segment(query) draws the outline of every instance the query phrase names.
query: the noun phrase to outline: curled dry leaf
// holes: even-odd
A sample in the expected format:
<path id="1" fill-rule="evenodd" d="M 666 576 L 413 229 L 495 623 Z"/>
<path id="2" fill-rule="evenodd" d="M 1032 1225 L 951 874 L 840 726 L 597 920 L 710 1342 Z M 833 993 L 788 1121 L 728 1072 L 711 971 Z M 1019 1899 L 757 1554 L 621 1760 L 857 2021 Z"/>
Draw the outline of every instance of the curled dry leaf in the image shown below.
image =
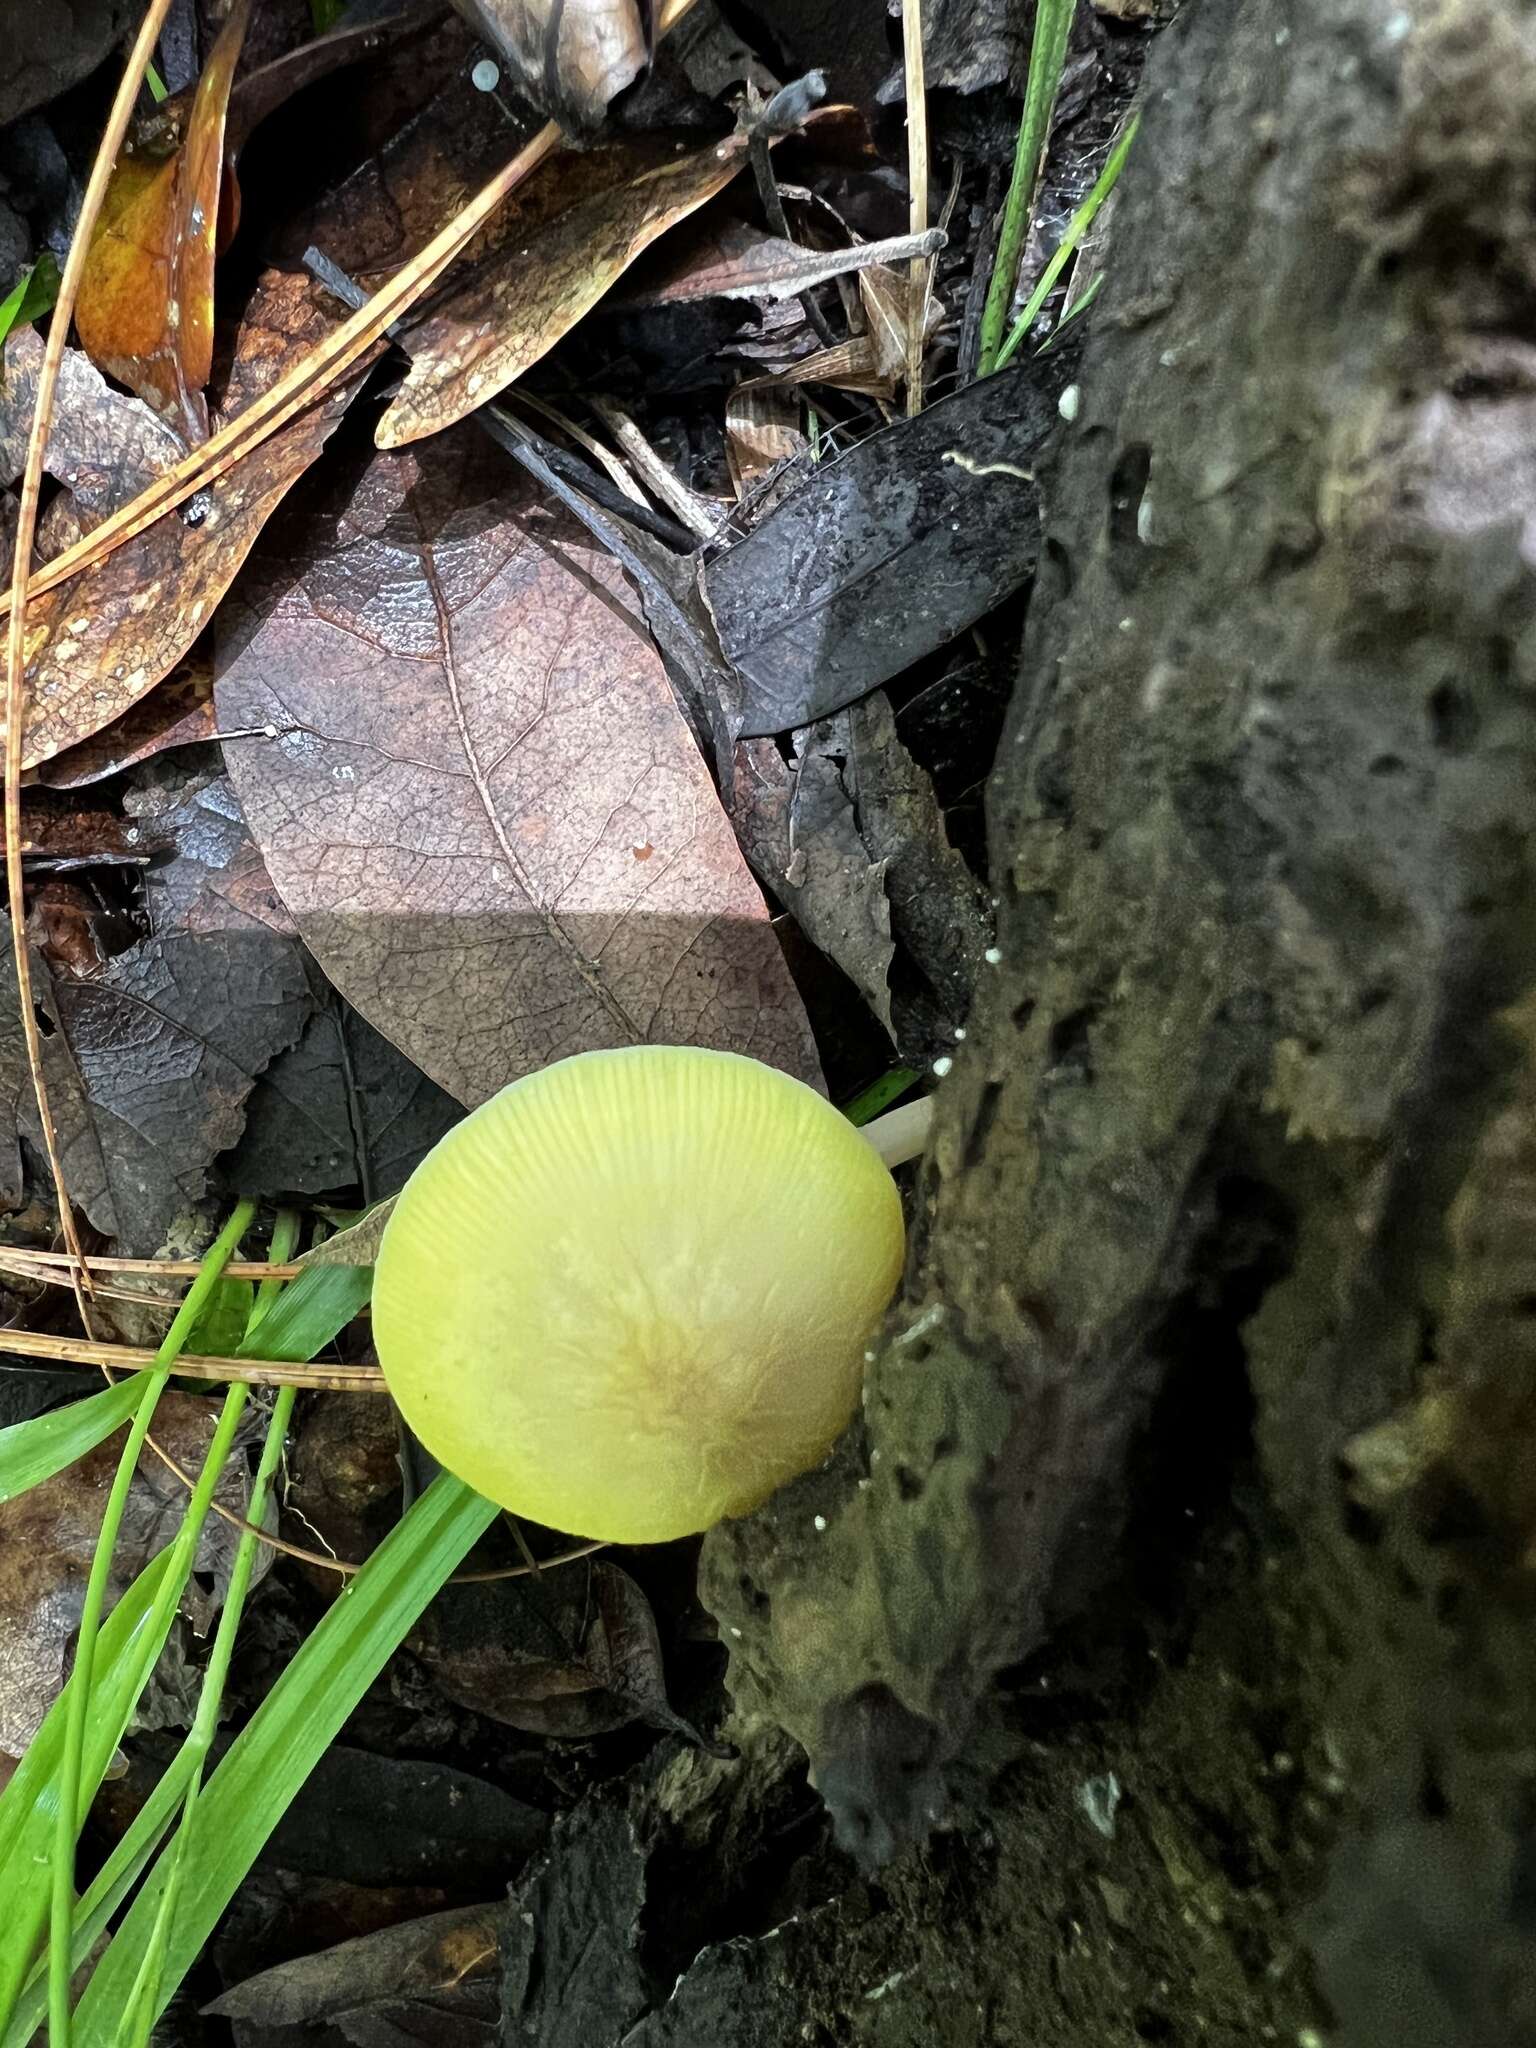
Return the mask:
<path id="1" fill-rule="evenodd" d="M 71 580 L 30 600 L 26 632 L 27 722 L 23 761 L 31 768 L 95 733 L 137 703 L 181 658 L 207 622 L 272 510 L 322 449 L 356 385 L 355 375 L 269 438 L 174 514 L 161 520 Z M 262 278 L 242 320 L 223 410 L 230 416 L 244 409 L 330 324 L 318 310 L 313 287 L 304 278 L 270 271 Z M 122 407 L 134 404 L 103 385 L 95 396 L 101 448 L 107 449 Z M 101 494 L 101 516 L 135 496 L 142 480 L 112 471 Z M 168 451 L 161 469 L 172 467 L 175 451 Z"/>
<path id="2" fill-rule="evenodd" d="M 454 0 L 458 10 L 507 62 L 515 85 L 547 115 L 569 128 L 590 128 L 601 119 L 610 100 L 637 77 L 650 59 L 645 24 L 648 13 L 632 0 Z"/>
<path id="3" fill-rule="evenodd" d="M 343 471 L 261 551 L 222 620 L 216 695 L 227 728 L 279 727 L 281 736 L 227 742 L 231 773 L 276 885 L 329 978 L 377 1028 L 459 1101 L 474 1105 L 516 1077 L 575 1050 L 647 1041 L 704 1044 L 746 1052 L 814 1081 L 819 1073 L 808 1026 L 765 912 L 647 637 L 623 601 L 618 574 L 495 450 L 467 431 L 434 447 L 430 463 L 391 453 Z"/>
<path id="4" fill-rule="evenodd" d="M 410 336 L 411 367 L 376 431 L 379 446 L 400 446 L 449 426 L 504 389 L 554 346 L 658 237 L 721 190 L 746 162 L 746 137 L 734 134 L 707 148 L 685 153 L 652 139 L 637 139 L 589 153 L 563 153 L 549 160 L 507 203 L 468 273 Z"/>
<path id="5" fill-rule="evenodd" d="M 208 417 L 204 390 L 212 369 L 214 267 L 229 95 L 250 12 L 250 0 L 236 0 L 191 101 L 183 134 L 170 154 L 157 158 L 129 142 L 113 171 L 86 260 L 76 311 L 77 332 L 91 360 L 144 398 L 191 447 L 208 438 Z"/>
<path id="6" fill-rule="evenodd" d="M 120 1431 L 80 1461 L 0 1507 L 0 1752 L 19 1756 L 62 1687 L 82 1609 L 86 1578 L 100 1528 L 110 1483 L 123 1446 Z M 143 1565 L 172 1539 L 183 1517 L 186 1491 L 146 1447 L 131 1487 L 120 1540 L 114 1556 L 109 1597 L 114 1600 Z M 218 1404 L 173 1390 L 163 1394 L 156 1411 L 155 1436 L 185 1468 L 197 1468 L 211 1440 Z M 195 1568 L 217 1575 L 231 1548 L 231 1530 L 221 1519 L 211 1517 L 201 1536 Z M 236 1514 L 244 1510 L 247 1483 L 236 1459 L 220 1478 L 215 1498 Z"/>

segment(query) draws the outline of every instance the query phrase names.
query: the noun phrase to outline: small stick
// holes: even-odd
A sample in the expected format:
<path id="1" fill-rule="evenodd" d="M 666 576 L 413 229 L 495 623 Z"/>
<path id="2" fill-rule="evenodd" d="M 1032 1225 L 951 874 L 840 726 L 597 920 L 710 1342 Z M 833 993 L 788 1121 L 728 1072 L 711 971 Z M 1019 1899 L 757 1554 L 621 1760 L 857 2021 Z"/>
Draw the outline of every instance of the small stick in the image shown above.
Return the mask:
<path id="1" fill-rule="evenodd" d="M 328 1366 L 182 1353 L 172 1369 L 175 1376 L 219 1383 L 311 1387 L 371 1394 L 386 1392 L 382 1371 L 372 1366 Z M 110 1369 L 113 1373 L 147 1371 L 154 1367 L 158 1353 L 152 1349 L 51 1334 L 0 1329 L 0 1353 Z"/>
<path id="2" fill-rule="evenodd" d="M 4 795 L 6 874 L 13 961 L 26 1055 L 66 1246 L 77 1262 L 73 1270 L 77 1307 L 86 1330 L 91 1330 L 88 1301 L 92 1283 L 76 1227 L 49 1102 L 33 993 L 27 936 L 22 846 L 21 783 L 25 713 L 26 622 L 28 579 L 39 510 L 42 473 L 57 381 L 93 232 L 145 73 L 171 0 L 151 0 L 116 90 L 105 131 L 98 147 L 64 265 L 39 373 L 22 477 L 11 572 L 5 684 Z"/>
<path id="3" fill-rule="evenodd" d="M 924 234 L 928 226 L 928 144 L 921 0 L 903 0 L 902 14 L 909 167 L 909 230 L 914 236 Z M 914 257 L 910 265 L 906 343 L 906 409 L 909 417 L 921 412 L 923 399 L 923 357 L 930 265 L 924 257 Z"/>
<path id="4" fill-rule="evenodd" d="M 633 419 L 613 401 L 594 395 L 588 401 L 651 490 L 701 541 L 717 540 L 724 522 L 723 515 L 707 506 L 704 500 L 676 476 Z"/>

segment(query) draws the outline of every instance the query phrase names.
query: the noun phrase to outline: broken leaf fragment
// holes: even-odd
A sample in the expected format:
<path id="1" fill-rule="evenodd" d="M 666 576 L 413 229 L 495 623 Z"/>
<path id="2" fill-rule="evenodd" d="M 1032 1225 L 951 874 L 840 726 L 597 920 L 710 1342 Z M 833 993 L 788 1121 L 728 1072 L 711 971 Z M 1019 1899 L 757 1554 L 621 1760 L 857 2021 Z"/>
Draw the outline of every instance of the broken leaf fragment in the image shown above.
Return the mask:
<path id="1" fill-rule="evenodd" d="M 409 338 L 412 362 L 375 435 L 380 447 L 400 446 L 447 427 L 495 396 L 546 354 L 593 307 L 645 249 L 725 187 L 747 160 L 745 136 L 733 135 L 704 149 L 681 153 L 648 137 L 590 153 L 564 152 L 552 158 L 511 196 L 494 226 L 494 241 Z"/>
<path id="2" fill-rule="evenodd" d="M 610 101 L 637 77 L 650 58 L 645 23 L 649 13 L 631 0 L 454 0 L 458 10 L 506 62 L 514 84 L 552 118 L 569 128 L 589 129 L 601 119 Z"/>
<path id="3" fill-rule="evenodd" d="M 208 438 L 205 390 L 212 368 L 214 267 L 224 166 L 226 109 L 250 10 L 250 0 L 239 0 L 222 28 L 191 102 L 184 134 L 169 154 L 158 156 L 129 144 L 114 168 L 87 257 L 75 314 L 80 340 L 95 363 L 147 401 L 191 447 Z"/>

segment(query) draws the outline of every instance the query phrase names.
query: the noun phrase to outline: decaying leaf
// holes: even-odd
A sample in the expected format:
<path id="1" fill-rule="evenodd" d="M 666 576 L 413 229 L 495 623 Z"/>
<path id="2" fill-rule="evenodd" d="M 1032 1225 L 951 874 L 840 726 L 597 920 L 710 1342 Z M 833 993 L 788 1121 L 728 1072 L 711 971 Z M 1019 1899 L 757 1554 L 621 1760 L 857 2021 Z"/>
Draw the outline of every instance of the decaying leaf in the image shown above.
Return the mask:
<path id="1" fill-rule="evenodd" d="M 120 1431 L 80 1461 L 0 1507 L 0 1752 L 19 1757 L 66 1678 L 84 1598 L 85 1582 L 123 1440 Z M 109 1597 L 114 1600 L 142 1566 L 174 1537 L 185 1510 L 186 1490 L 147 1448 L 141 1453 L 113 1563 Z M 197 1468 L 211 1440 L 218 1403 L 172 1390 L 162 1395 L 155 1415 L 155 1436 L 186 1469 Z M 211 1516 L 201 1536 L 195 1569 L 216 1575 L 232 1544 L 229 1525 Z M 243 1512 L 247 1485 L 239 1458 L 227 1466 L 214 1496 L 229 1510 Z M 206 1603 L 198 1620 L 206 1625 Z"/>
<path id="2" fill-rule="evenodd" d="M 552 158 L 512 196 L 494 227 L 494 240 L 440 304 L 409 336 L 412 364 L 376 431 L 379 446 L 400 446 L 449 426 L 500 392 L 548 352 L 603 295 L 644 249 L 723 188 L 746 161 L 746 137 L 734 134 L 702 150 L 680 151 L 648 137 L 583 154 L 568 151 Z"/>
<path id="3" fill-rule="evenodd" d="M 638 76 L 649 60 L 646 26 L 651 11 L 632 0 L 454 0 L 460 12 L 507 62 L 514 84 L 546 114 L 568 127 L 587 128 L 600 121 L 610 100 Z"/>
<path id="4" fill-rule="evenodd" d="M 586 1739 L 640 1720 L 698 1743 L 700 1737 L 668 1704 L 657 1625 L 644 1593 L 628 1575 L 604 1559 L 536 1579 L 453 1586 L 444 1590 L 419 1623 L 411 1644 L 447 1697 L 471 1710 L 525 1731 L 566 1740 Z"/>
<path id="5" fill-rule="evenodd" d="M 177 1214 L 202 1197 L 214 1157 L 240 1139 L 252 1078 L 303 1031 L 313 1004 L 303 958 L 250 843 L 228 784 L 219 781 L 154 820 L 154 837 L 173 852 L 145 874 L 150 935 L 108 957 L 83 961 L 84 973 L 34 965 L 53 1026 L 42 1049 L 69 1188 L 94 1225 L 132 1253 L 153 1253 Z M 18 1029 L 0 1043 L 0 1086 L 34 1145 L 38 1137 Z M 14 1018 L 16 998 L 8 945 L 0 982 L 0 1018 Z"/>
<path id="6" fill-rule="evenodd" d="M 993 931 L 979 886 L 961 854 L 950 843 L 931 781 L 901 742 L 886 692 L 875 690 L 847 713 L 848 778 L 856 807 L 860 836 L 871 858 L 882 865 L 894 934 L 928 981 L 950 1026 L 963 1024 Z"/>
<path id="7" fill-rule="evenodd" d="M 727 457 L 732 483 L 739 498 L 759 478 L 805 451 L 808 443 L 800 425 L 800 403 L 788 390 L 739 384 L 727 395 L 725 414 Z"/>
<path id="8" fill-rule="evenodd" d="M 121 716 L 169 672 L 204 627 L 271 511 L 322 449 L 356 386 L 355 375 L 273 435 L 181 508 L 61 586 L 34 597 L 28 605 L 26 766 L 45 761 Z M 270 271 L 263 277 L 243 316 L 223 409 L 230 416 L 244 409 L 328 324 L 306 279 Z M 100 511 L 108 512 L 134 496 L 139 486 L 114 473 Z"/>
<path id="9" fill-rule="evenodd" d="M 1056 397 L 1069 375 L 1064 349 L 1038 363 L 978 383 L 875 435 L 817 473 L 817 488 L 794 494 L 706 571 L 706 586 L 724 646 L 743 678 L 746 692 L 745 736 L 769 734 L 809 724 L 862 696 L 963 630 L 1025 581 L 1035 563 L 1039 530 L 1038 494 L 1032 466 L 1040 444 L 1057 423 Z"/>
<path id="10" fill-rule="evenodd" d="M 761 739 L 743 743 L 738 752 L 736 827 L 750 861 L 814 944 L 848 975 L 888 1034 L 894 1035 L 888 974 L 894 953 L 885 880 L 886 861 L 873 859 L 860 834 L 852 796 L 845 775 L 849 746 L 845 720 L 827 721 L 796 736 L 799 748 L 794 764 L 786 763 L 774 743 Z"/>
<path id="11" fill-rule="evenodd" d="M 421 2048 L 496 2048 L 500 2002 L 501 1947 L 508 1912 L 504 1900 L 488 1905 L 453 1908 L 282 1963 L 237 1985 L 204 2008 L 208 2013 L 263 2030 L 305 2027 L 333 2029 L 354 2048 L 402 2048 L 407 2041 Z"/>
<path id="12" fill-rule="evenodd" d="M 191 447 L 208 438 L 208 416 L 204 391 L 212 369 L 214 263 L 229 95 L 250 12 L 250 0 L 238 0 L 215 43 L 194 96 L 178 147 L 158 160 L 129 146 L 115 165 L 86 260 L 75 315 L 81 342 L 94 362 L 143 397 Z"/>
<path id="13" fill-rule="evenodd" d="M 810 1079 L 818 1072 L 809 1030 L 764 910 L 644 631 L 624 604 L 616 571 L 493 449 L 469 432 L 434 446 L 430 461 L 390 453 L 341 471 L 262 553 L 223 614 L 216 697 L 226 728 L 279 727 L 280 736 L 226 742 L 231 772 L 275 883 L 329 979 L 383 1033 L 460 1102 L 475 1104 L 518 1076 L 574 1050 L 647 1041 L 704 1044 L 745 1051 Z"/>
<path id="14" fill-rule="evenodd" d="M 297 1045 L 277 1056 L 258 1079 L 247 1104 L 244 1133 L 223 1174 L 231 1192 L 255 1196 L 321 1195 L 358 1185 L 365 1203 L 399 1190 L 426 1152 L 462 1114 L 461 1106 L 434 1084 L 347 1004 L 317 988 L 315 1009 Z"/>
<path id="15" fill-rule="evenodd" d="M 68 489 L 82 522 L 93 524 L 133 497 L 175 463 L 183 451 L 176 433 L 142 401 L 114 390 L 80 350 L 67 349 L 62 362 L 44 460 L 45 471 Z M 4 347 L 4 373 L 0 380 L 0 487 L 12 484 L 22 474 L 44 348 L 42 337 L 31 327 L 12 332 Z"/>
<path id="16" fill-rule="evenodd" d="M 64 790 L 79 789 L 126 770 L 169 750 L 207 742 L 215 736 L 216 726 L 210 663 L 194 654 L 122 717 L 37 768 L 36 780 L 46 787 Z"/>

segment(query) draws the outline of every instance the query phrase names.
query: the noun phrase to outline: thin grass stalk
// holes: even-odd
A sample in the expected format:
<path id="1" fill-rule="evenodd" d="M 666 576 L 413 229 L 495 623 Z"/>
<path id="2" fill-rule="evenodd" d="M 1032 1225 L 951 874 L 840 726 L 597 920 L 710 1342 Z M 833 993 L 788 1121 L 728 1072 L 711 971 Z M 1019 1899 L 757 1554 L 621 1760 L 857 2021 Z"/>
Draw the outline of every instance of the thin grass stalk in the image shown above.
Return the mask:
<path id="1" fill-rule="evenodd" d="M 999 366 L 998 358 L 1018 277 L 1019 267 L 1050 132 L 1051 120 L 1060 84 L 1076 0 L 1038 0 L 1024 102 L 1013 167 L 993 269 L 980 327 L 978 375 L 986 376 Z"/>
<path id="2" fill-rule="evenodd" d="M 81 1765 L 96 1643 L 112 1561 L 130 1488 L 158 1399 L 191 1329 L 255 1213 L 255 1203 L 241 1201 L 207 1254 L 202 1271 L 189 1289 L 159 1349 L 156 1366 L 150 1373 L 113 1481 L 86 1586 L 68 1706 L 53 1843 L 50 1897 L 49 2027 L 51 2048 L 70 2048 L 70 1930 L 75 1904 L 75 1844 L 84 1815 L 81 1811 Z M 237 1418 L 249 1391 L 237 1386 L 226 1399 L 225 1412 Z"/>
<path id="3" fill-rule="evenodd" d="M 1140 114 L 1134 115 L 1112 150 L 1093 188 L 1074 214 L 1059 245 L 1022 310 L 997 359 L 997 368 L 1003 367 L 1022 344 L 1065 267 L 1074 254 L 1118 180 L 1139 128 Z"/>
<path id="4" fill-rule="evenodd" d="M 180 1823 L 170 1851 L 169 1876 L 157 1908 L 155 1925 L 120 2022 L 119 2037 L 127 2048 L 146 2048 L 158 2009 L 162 1970 L 181 1885 L 187 1846 L 194 1827 L 205 1762 L 215 1735 L 235 1639 L 253 1571 L 256 1548 L 254 1532 L 240 1537 L 222 1612 L 186 1746 L 193 1755 L 184 1795 Z M 296 1390 L 286 1387 L 277 1394 L 246 1516 L 254 1528 L 261 1524 L 296 1399 Z M 299 1219 L 293 1211 L 281 1212 L 270 1245 L 275 1262 L 286 1262 L 298 1241 Z M 264 1281 L 253 1301 L 244 1333 L 249 1342 L 283 1286 L 280 1281 Z"/>

